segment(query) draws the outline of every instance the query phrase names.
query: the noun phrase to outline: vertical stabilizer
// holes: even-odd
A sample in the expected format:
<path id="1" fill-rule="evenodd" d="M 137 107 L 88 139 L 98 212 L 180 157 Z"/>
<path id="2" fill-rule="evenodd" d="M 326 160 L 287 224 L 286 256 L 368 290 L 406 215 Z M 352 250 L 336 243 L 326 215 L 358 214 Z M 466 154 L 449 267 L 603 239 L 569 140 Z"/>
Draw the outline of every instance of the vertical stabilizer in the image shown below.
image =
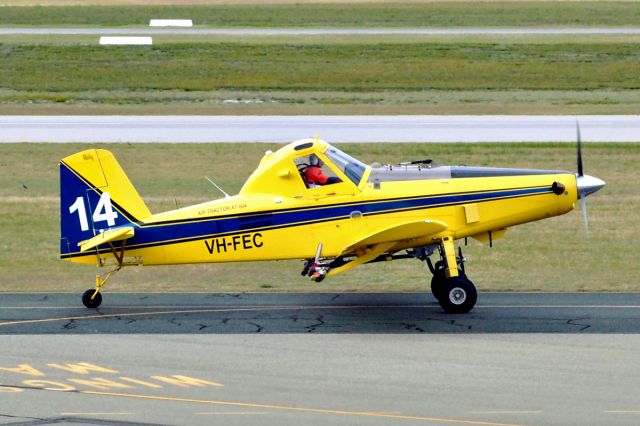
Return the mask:
<path id="1" fill-rule="evenodd" d="M 81 251 L 77 243 L 89 239 L 102 232 L 134 223 L 151 215 L 147 207 L 111 152 L 100 149 L 92 149 L 77 153 L 62 159 L 59 165 L 60 171 L 61 231 L 61 257 L 68 257 Z"/>

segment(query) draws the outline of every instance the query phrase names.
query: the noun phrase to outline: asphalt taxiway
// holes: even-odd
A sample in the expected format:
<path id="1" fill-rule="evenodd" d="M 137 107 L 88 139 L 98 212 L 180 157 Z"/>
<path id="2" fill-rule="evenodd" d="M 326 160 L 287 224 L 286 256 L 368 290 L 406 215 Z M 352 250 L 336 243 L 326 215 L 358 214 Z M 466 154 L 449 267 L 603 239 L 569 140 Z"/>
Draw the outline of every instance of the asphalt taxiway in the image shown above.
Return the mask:
<path id="1" fill-rule="evenodd" d="M 81 307 L 78 294 L 0 294 L 0 424 L 21 425 L 72 424 L 118 425 L 241 424 L 279 425 L 294 424 L 433 424 L 437 425 L 634 424 L 640 417 L 640 363 L 636 360 L 640 347 L 640 294 L 569 294 L 481 293 L 477 307 L 468 315 L 446 315 L 429 294 L 124 294 L 106 293 L 102 307 L 95 311 Z"/>
<path id="2" fill-rule="evenodd" d="M 361 294 L 293 293 L 207 294 L 198 293 L 160 294 L 105 293 L 102 307 L 94 311 L 83 307 L 78 294 L 1 294 L 0 299 L 0 334 L 82 334 L 89 333 L 120 334 L 151 333 L 174 334 L 277 333 L 397 333 L 640 333 L 640 293 L 481 293 L 477 307 L 468 315 L 446 315 L 430 294 L 408 293 Z"/>

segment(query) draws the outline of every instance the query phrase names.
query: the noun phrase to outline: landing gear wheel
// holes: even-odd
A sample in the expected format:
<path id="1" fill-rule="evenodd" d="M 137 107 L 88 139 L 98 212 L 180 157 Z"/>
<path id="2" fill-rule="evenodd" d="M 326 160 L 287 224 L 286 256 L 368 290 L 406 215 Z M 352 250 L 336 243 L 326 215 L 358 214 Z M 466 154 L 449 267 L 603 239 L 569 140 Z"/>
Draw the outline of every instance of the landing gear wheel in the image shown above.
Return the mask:
<path id="1" fill-rule="evenodd" d="M 431 291 L 435 298 L 440 301 L 441 297 L 446 293 L 448 286 L 446 275 L 443 262 L 438 261 L 435 266 L 435 271 L 432 277 L 431 282 Z M 462 269 L 458 268 L 458 273 L 460 277 L 466 278 L 466 276 Z"/>
<path id="2" fill-rule="evenodd" d="M 477 300 L 477 291 L 473 283 L 464 276 L 449 278 L 446 282 L 446 290 L 441 293 L 440 294 L 439 302 L 442 308 L 448 313 L 467 313 L 474 307 Z"/>
<path id="3" fill-rule="evenodd" d="M 95 308 L 99 307 L 102 301 L 102 297 L 100 292 L 96 292 L 98 293 L 93 297 L 95 292 L 96 293 L 95 289 L 89 289 L 83 293 L 82 297 L 82 301 L 85 307 L 90 308 Z"/>

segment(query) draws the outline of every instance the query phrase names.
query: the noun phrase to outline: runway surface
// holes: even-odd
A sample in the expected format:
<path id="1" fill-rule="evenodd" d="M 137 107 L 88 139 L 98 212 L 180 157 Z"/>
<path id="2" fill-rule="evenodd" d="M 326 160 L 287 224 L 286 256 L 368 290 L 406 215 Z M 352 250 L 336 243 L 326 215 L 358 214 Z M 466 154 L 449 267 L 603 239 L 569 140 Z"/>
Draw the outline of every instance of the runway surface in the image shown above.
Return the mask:
<path id="1" fill-rule="evenodd" d="M 451 28 L 99 28 L 77 27 L 73 28 L 43 27 L 1 27 L 0 35 L 148 35 L 232 35 L 245 36 L 249 35 L 268 36 L 288 36 L 335 35 L 346 36 L 353 35 L 357 36 L 370 35 L 534 35 L 640 35 L 640 28 L 634 27 L 569 27 L 547 28 L 524 27 L 506 28 L 469 27 Z"/>
<path id="2" fill-rule="evenodd" d="M 107 293 L 99 311 L 81 308 L 78 294 L 0 294 L 0 424 L 25 425 L 66 424 L 127 425 L 131 424 L 206 425 L 216 422 L 247 425 L 408 424 L 450 425 L 637 424 L 640 408 L 638 352 L 640 348 L 640 294 L 546 294 L 480 293 L 478 306 L 468 315 L 446 315 L 429 294 L 123 294 Z"/>
<path id="3" fill-rule="evenodd" d="M 76 142 L 80 143 L 93 142 L 113 143 L 132 142 L 201 143 L 242 142 L 284 143 L 319 134 L 321 138 L 331 142 L 568 142 L 576 143 L 576 122 L 579 122 L 583 142 L 640 142 L 640 115 L 582 116 L 462 116 L 404 115 L 400 116 L 0 116 L 0 142 L 52 142 L 57 143 Z"/>

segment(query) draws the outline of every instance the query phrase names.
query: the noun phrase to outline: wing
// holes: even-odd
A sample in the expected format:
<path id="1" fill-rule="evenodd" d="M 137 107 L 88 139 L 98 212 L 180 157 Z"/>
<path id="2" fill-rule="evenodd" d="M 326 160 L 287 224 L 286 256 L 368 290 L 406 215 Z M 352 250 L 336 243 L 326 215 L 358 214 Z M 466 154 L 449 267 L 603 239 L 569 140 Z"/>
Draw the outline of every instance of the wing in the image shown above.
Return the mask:
<path id="1" fill-rule="evenodd" d="M 340 256 L 358 253 L 356 258 L 342 265 L 332 269 L 325 275 L 328 277 L 346 271 L 360 265 L 371 261 L 380 255 L 390 250 L 399 243 L 409 240 L 428 237 L 441 232 L 447 228 L 446 223 L 438 221 L 426 220 L 413 221 L 406 222 L 380 230 L 365 237 L 345 248 Z"/>
<path id="2" fill-rule="evenodd" d="M 351 253 L 359 249 L 384 243 L 397 242 L 420 238 L 424 238 L 438 233 L 444 231 L 447 227 L 446 223 L 440 221 L 430 220 L 421 220 L 417 221 L 412 221 L 403 223 L 377 231 L 358 241 L 350 245 L 344 249 L 343 253 Z"/>
<path id="3" fill-rule="evenodd" d="M 109 242 L 125 240 L 133 237 L 135 232 L 133 227 L 129 226 L 124 226 L 126 227 L 122 227 L 105 231 L 87 240 L 82 241 L 78 243 L 81 253 L 90 249 Z"/>

